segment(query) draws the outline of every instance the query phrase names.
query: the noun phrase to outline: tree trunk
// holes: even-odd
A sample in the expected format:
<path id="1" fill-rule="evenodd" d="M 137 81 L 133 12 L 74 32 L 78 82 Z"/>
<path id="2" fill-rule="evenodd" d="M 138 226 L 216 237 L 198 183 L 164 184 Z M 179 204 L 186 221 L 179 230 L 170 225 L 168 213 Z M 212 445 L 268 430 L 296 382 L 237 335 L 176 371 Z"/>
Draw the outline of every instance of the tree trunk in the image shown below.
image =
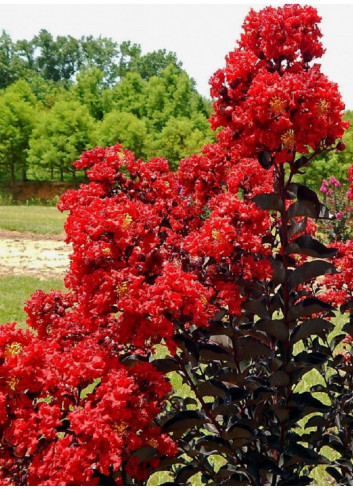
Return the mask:
<path id="1" fill-rule="evenodd" d="M 27 178 L 26 169 L 24 166 L 22 169 L 22 177 L 21 181 L 23 182 L 27 182 L 28 181 Z"/>
<path id="2" fill-rule="evenodd" d="M 13 164 L 11 164 L 10 167 L 10 179 L 11 185 L 14 185 L 15 183 L 15 169 Z"/>

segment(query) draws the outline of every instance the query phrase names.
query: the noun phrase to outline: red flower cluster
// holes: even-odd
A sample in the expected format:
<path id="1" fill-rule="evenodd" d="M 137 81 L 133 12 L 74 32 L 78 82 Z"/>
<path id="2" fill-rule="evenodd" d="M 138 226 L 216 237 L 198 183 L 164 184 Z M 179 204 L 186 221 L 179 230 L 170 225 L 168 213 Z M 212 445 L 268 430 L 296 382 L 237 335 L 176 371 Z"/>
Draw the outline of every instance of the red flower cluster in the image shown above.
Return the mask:
<path id="1" fill-rule="evenodd" d="M 338 252 L 332 260 L 333 264 L 341 273 L 326 276 L 324 280 L 324 286 L 325 288 L 322 297 L 325 301 L 332 303 L 336 307 L 340 307 L 343 313 L 344 312 L 351 310 L 353 306 L 353 241 L 348 239 L 345 243 L 339 242 L 332 243 L 333 248 L 338 248 Z"/>
<path id="2" fill-rule="evenodd" d="M 266 150 L 274 154 L 277 163 L 289 162 L 294 152 L 307 153 L 311 150 L 318 152 L 335 147 L 337 139 L 341 138 L 348 125 L 342 121 L 342 112 L 344 108 L 336 84 L 331 83 L 320 71 L 319 65 L 309 66 L 308 62 L 322 55 L 323 51 L 320 41 L 321 34 L 317 25 L 320 20 L 315 9 L 296 5 L 286 5 L 279 8 L 267 8 L 259 12 L 251 11 L 243 25 L 244 32 L 238 47 L 226 57 L 226 69 L 217 71 L 211 80 L 211 95 L 216 98 L 214 105 L 215 113 L 211 118 L 213 128 L 224 127 L 218 136 L 223 145 L 237 148 L 241 156 L 255 156 L 260 151 Z"/>
<path id="3" fill-rule="evenodd" d="M 294 5 L 286 5 L 282 8 L 278 8 L 268 7 L 258 12 L 251 10 L 244 22 L 243 26 L 244 32 L 241 36 L 240 46 L 245 49 L 249 49 L 257 58 L 262 59 L 266 58 L 275 62 L 279 60 L 286 60 L 292 63 L 296 61 L 307 63 L 316 58 L 320 58 L 324 52 L 320 39 L 322 35 L 317 25 L 321 20 L 315 8 L 309 6 L 301 7 L 303 6 L 292 4 Z"/>
<path id="4" fill-rule="evenodd" d="M 44 325 L 39 313 L 38 333 L 16 329 L 14 324 L 2 325 L 0 341 L 0 420 L 1 435 L 0 458 L 0 480 L 2 485 L 97 485 L 100 475 L 110 476 L 117 484 L 121 482 L 120 468 L 125 464 L 127 473 L 143 481 L 146 477 L 146 462 L 140 463 L 135 456 L 135 465 L 128 465 L 137 450 L 143 447 L 154 447 L 155 451 L 147 462 L 157 466 L 161 455 L 174 455 L 176 445 L 152 423 L 160 411 L 170 386 L 151 364 L 124 367 L 105 345 L 99 345 L 93 336 L 79 340 L 76 335 L 71 333 L 69 317 L 65 341 L 61 341 L 53 323 L 53 331 L 45 331 L 46 340 L 40 332 Z"/>
<path id="5" fill-rule="evenodd" d="M 219 144 L 206 146 L 202 155 L 194 155 L 182 161 L 178 175 L 170 172 L 166 160 L 154 159 L 148 162 L 135 161 L 132 154 L 118 145 L 104 150 L 100 148 L 86 152 L 76 166 L 81 169 L 86 164 L 92 182 L 66 194 L 60 204 L 60 209 L 71 211 L 66 224 L 67 240 L 74 245 L 70 271 L 66 279 L 66 286 L 74 291 L 72 297 L 77 306 L 71 312 L 73 326 L 78 323 L 74 318 L 79 314 L 79 326 L 89 332 L 94 332 L 106 342 L 107 335 L 124 353 L 150 351 L 151 346 L 163 341 L 174 351 L 172 340 L 176 326 L 183 318 L 196 326 L 206 326 L 219 307 L 231 307 L 240 314 L 241 297 L 237 288 L 232 284 L 237 276 L 243 275 L 247 280 L 271 275 L 271 269 L 263 258 L 269 253 L 262 245 L 262 239 L 269 227 L 268 213 L 260 209 L 249 199 L 266 186 L 269 192 L 273 189 L 272 172 L 265 172 L 255 160 L 239 161 L 232 152 L 225 151 Z M 236 294 L 235 298 L 229 293 L 230 289 Z"/>
<path id="6" fill-rule="evenodd" d="M 203 155 L 183 160 L 179 174 L 170 172 L 166 161 L 160 158 L 147 162 L 135 161 L 134 156 L 117 145 L 110 148 L 87 151 L 75 165 L 79 168 L 87 167 L 91 182 L 66 193 L 59 205 L 60 210 L 70 210 L 66 224 L 67 240 L 73 247 L 70 269 L 65 281 L 70 293 L 37 291 L 26 305 L 29 331 L 22 331 L 9 324 L 1 329 L 2 358 L 0 370 L 1 388 L 1 478 L 3 484 L 59 485 L 97 484 L 103 475 L 121 483 L 122 471 L 139 481 L 147 479 L 150 468 L 158 465 L 160 455 L 174 455 L 176 445 L 153 422 L 161 410 L 170 386 L 150 363 L 127 368 L 122 362 L 131 354 L 151 354 L 156 344 L 164 343 L 175 353 L 174 334 L 191 326 L 206 327 L 220 309 L 229 311 L 230 315 L 240 315 L 245 293 L 236 283 L 240 275 L 246 281 L 270 278 L 272 270 L 266 258 L 269 252 L 261 242 L 269 227 L 269 213 L 258 208 L 250 199 L 265 184 L 270 192 L 273 187 L 272 173 L 263 171 L 255 159 L 240 161 L 216 144 L 205 148 Z M 148 460 L 141 462 L 133 454 L 141 447 L 156 448 Z"/>

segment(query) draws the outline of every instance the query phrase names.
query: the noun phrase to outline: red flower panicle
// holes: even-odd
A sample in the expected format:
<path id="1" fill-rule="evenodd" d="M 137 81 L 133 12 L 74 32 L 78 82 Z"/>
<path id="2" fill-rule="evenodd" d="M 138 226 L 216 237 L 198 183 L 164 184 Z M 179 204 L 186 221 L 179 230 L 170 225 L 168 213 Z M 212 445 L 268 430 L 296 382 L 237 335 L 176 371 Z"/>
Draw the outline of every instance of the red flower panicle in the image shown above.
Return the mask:
<path id="1" fill-rule="evenodd" d="M 251 11 L 243 24 L 244 32 L 237 48 L 226 57 L 226 66 L 224 70 L 219 70 L 211 79 L 211 94 L 215 99 L 214 106 L 215 112 L 211 117 L 212 128 L 224 127 L 218 136 L 222 146 L 235 147 L 242 156 L 256 156 L 259 151 L 269 151 L 273 154 L 277 163 L 289 162 L 294 150 L 300 153 L 317 152 L 334 148 L 336 144 L 336 139 L 340 139 L 348 124 L 342 120 L 343 104 L 336 84 L 330 82 L 320 71 L 319 65 L 310 65 L 309 62 L 322 56 L 324 51 L 320 41 L 321 34 L 317 23 L 321 20 L 314 8 L 295 5 L 287 5 L 277 8 L 267 8 L 259 12 Z"/>

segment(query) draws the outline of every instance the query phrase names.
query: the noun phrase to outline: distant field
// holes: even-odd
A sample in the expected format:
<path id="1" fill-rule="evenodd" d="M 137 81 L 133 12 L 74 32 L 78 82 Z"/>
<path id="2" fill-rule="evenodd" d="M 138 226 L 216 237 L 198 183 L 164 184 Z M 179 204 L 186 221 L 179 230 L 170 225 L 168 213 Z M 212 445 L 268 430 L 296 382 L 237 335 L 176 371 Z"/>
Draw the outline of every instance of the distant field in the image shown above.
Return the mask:
<path id="1" fill-rule="evenodd" d="M 0 206 L 0 228 L 13 231 L 26 232 L 31 232 L 41 234 L 61 234 L 63 231 L 63 226 L 67 216 L 67 213 L 62 214 L 55 207 L 37 206 Z"/>

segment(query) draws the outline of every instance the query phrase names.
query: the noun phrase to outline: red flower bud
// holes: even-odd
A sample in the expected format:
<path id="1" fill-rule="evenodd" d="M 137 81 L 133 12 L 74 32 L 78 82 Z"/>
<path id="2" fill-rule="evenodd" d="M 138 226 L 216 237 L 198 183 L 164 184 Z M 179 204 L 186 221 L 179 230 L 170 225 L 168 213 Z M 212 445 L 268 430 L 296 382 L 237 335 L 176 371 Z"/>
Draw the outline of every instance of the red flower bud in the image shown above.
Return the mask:
<path id="1" fill-rule="evenodd" d="M 336 149 L 339 151 L 344 151 L 346 148 L 346 144 L 342 141 L 341 141 L 337 144 Z"/>
<path id="2" fill-rule="evenodd" d="M 233 107 L 231 106 L 227 106 L 224 111 L 224 112 L 227 117 L 231 117 L 231 116 L 233 112 Z"/>

